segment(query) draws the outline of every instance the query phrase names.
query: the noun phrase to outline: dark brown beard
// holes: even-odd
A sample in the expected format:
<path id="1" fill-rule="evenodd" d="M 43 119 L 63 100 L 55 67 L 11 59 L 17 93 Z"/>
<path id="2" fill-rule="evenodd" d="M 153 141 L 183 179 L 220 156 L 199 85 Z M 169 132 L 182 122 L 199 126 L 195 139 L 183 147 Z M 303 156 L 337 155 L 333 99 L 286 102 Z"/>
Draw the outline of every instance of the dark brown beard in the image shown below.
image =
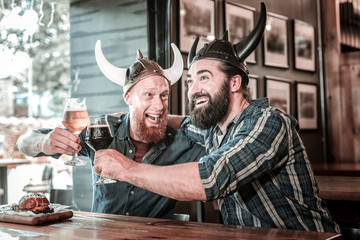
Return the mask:
<path id="1" fill-rule="evenodd" d="M 198 93 L 192 96 L 192 98 L 189 102 L 190 116 L 192 121 L 194 125 L 202 129 L 208 129 L 213 127 L 224 118 L 228 110 L 230 100 L 229 91 L 229 81 L 225 81 L 220 90 L 215 94 L 214 99 L 207 93 Z M 202 96 L 206 96 L 209 100 L 208 105 L 200 108 L 195 108 L 194 99 Z"/>
<path id="2" fill-rule="evenodd" d="M 158 127 L 147 127 L 144 121 L 144 115 L 139 113 L 133 112 L 134 116 L 131 119 L 132 122 L 131 127 L 134 128 L 134 132 L 136 132 L 138 137 L 139 137 L 139 141 L 147 143 L 156 143 L 163 139 L 165 135 L 167 123 L 167 119 L 168 113 L 164 113 L 162 118 L 160 119 L 160 123 Z"/>

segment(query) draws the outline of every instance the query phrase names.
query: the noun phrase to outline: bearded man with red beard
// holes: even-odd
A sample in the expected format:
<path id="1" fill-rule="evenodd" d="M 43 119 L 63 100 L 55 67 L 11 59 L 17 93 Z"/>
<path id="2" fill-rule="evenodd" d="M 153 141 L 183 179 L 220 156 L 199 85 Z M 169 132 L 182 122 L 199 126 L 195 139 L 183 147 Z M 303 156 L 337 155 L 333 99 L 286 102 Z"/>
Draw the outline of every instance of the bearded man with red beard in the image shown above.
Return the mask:
<path id="1" fill-rule="evenodd" d="M 124 156 L 132 162 L 163 166 L 182 163 L 189 161 L 195 161 L 205 154 L 204 148 L 185 136 L 182 131 L 173 129 L 167 125 L 168 111 L 168 99 L 170 92 L 170 85 L 174 84 L 182 76 L 183 62 L 181 54 L 177 47 L 173 44 L 174 62 L 171 68 L 163 69 L 154 61 L 144 58 L 138 49 L 137 60 L 127 69 L 118 68 L 108 62 L 102 52 L 100 40 L 95 46 L 95 53 L 97 64 L 106 77 L 123 87 L 123 97 L 129 108 L 129 113 L 117 117 L 109 115 L 107 117 L 111 132 L 114 137 L 102 157 L 112 159 L 119 155 Z M 176 200 L 153 193 L 123 181 L 117 181 L 110 184 L 94 185 L 92 207 L 93 212 L 160 218 L 173 218 Z M 89 158 L 93 166 L 95 151 L 85 144 L 85 129 L 78 137 L 64 129 L 56 128 L 55 130 L 43 129 L 31 132 L 19 138 L 17 144 L 18 148 L 23 154 L 36 157 L 44 155 L 58 157 L 62 154 L 72 155 L 75 150 L 81 156 Z M 100 177 L 93 171 L 93 181 L 97 181 Z"/>

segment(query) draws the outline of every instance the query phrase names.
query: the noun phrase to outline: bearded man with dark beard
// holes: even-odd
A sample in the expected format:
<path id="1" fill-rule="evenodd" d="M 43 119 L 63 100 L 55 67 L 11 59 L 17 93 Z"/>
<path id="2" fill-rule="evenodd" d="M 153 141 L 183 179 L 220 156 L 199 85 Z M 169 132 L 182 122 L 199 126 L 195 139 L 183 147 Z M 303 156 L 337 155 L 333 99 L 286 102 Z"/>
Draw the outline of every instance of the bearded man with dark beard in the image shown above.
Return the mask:
<path id="1" fill-rule="evenodd" d="M 170 85 L 174 84 L 182 75 L 183 63 L 181 54 L 175 45 L 172 45 L 175 59 L 172 67 L 164 70 L 156 62 L 143 57 L 138 49 L 137 60 L 127 69 L 118 68 L 110 64 L 105 58 L 102 52 L 100 42 L 97 42 L 95 50 L 95 55 L 99 67 L 106 77 L 123 87 L 123 96 L 126 103 L 129 107 L 129 113 L 119 116 L 106 116 L 113 136 L 113 140 L 106 150 L 102 152 L 102 157 L 108 159 L 116 159 L 120 156 L 125 157 L 130 161 L 136 163 L 142 163 L 163 166 L 182 163 L 190 161 L 195 161 L 205 154 L 204 148 L 185 136 L 182 131 L 173 129 L 167 125 L 168 111 L 168 99 L 170 92 Z M 94 185 L 93 192 L 92 211 L 94 212 L 170 219 L 176 217 L 174 211 L 176 200 L 153 193 L 123 181 L 117 181 L 110 184 Z M 70 155 L 79 151 L 79 156 L 87 157 L 93 163 L 96 152 L 85 144 L 85 129 L 78 137 L 62 128 L 33 131 L 19 138 L 17 145 L 20 151 L 26 155 L 35 157 L 47 155 L 48 156 L 59 157 L 61 153 Z M 92 172 L 94 182 L 99 179 L 99 174 Z"/>

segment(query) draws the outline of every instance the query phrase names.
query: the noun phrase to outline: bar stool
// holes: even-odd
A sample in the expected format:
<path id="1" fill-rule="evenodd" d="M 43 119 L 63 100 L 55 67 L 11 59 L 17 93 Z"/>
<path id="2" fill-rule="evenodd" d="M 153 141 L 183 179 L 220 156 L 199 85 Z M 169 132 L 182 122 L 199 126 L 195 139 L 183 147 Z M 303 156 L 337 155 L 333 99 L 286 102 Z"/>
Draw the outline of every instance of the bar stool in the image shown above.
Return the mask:
<path id="1" fill-rule="evenodd" d="M 173 215 L 173 219 L 183 221 L 189 221 L 190 217 L 190 215 L 186 214 L 182 214 L 174 213 Z"/>

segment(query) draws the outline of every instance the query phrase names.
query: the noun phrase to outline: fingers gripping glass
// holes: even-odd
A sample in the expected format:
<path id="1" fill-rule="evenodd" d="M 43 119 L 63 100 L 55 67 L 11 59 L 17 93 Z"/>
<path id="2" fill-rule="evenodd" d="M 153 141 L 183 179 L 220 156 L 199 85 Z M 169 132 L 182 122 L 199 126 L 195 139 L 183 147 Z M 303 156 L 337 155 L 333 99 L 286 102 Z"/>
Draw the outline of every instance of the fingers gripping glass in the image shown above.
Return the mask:
<path id="1" fill-rule="evenodd" d="M 82 130 L 88 125 L 90 124 L 90 120 L 85 102 L 87 100 L 84 98 L 66 98 L 66 102 L 62 117 L 62 125 L 75 135 L 79 135 Z M 71 160 L 63 162 L 65 165 L 74 166 L 81 166 L 87 164 L 87 161 L 80 160 L 76 151 Z"/>
<path id="2" fill-rule="evenodd" d="M 113 139 L 112 132 L 111 134 L 110 128 L 107 121 L 107 117 L 106 115 L 104 116 L 94 116 L 90 117 L 90 124 L 87 128 L 85 140 L 88 146 L 94 150 L 95 151 L 102 149 L 107 149 L 107 148 L 111 143 Z M 104 178 L 100 176 L 99 180 L 95 182 L 93 182 L 93 185 L 112 183 L 116 182 L 115 180 Z"/>

